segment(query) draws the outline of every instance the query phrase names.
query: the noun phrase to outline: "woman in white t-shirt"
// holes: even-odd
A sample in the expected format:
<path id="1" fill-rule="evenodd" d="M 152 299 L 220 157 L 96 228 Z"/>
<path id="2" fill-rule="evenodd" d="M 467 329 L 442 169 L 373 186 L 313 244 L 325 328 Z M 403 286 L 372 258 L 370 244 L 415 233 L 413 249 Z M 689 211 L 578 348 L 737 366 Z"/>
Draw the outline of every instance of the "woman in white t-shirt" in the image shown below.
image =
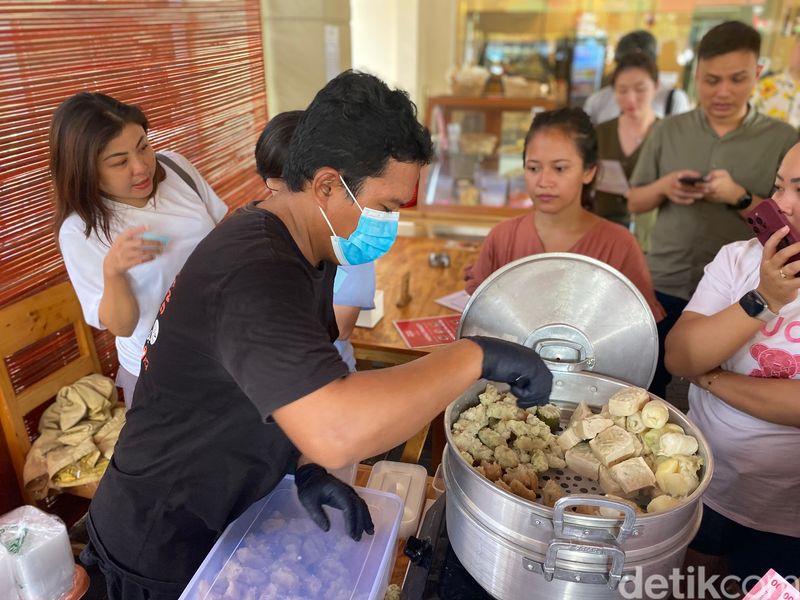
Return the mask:
<path id="1" fill-rule="evenodd" d="M 705 510 L 700 531 L 690 546 L 697 564 L 713 565 L 743 579 L 751 575 L 750 585 L 771 567 L 786 577 L 800 575 L 800 356 L 800 276 L 800 261 L 786 262 L 800 251 L 800 242 L 777 252 L 777 245 L 789 230 L 785 227 L 772 236 L 763 248 L 756 238 L 725 245 L 709 265 L 692 299 L 666 340 L 666 366 L 672 374 L 689 378 L 692 383 L 689 393 L 690 417 L 709 440 L 716 468 L 704 498 Z M 800 230 L 800 143 L 786 154 L 776 176 L 774 199 L 791 224 Z"/>
<path id="2" fill-rule="evenodd" d="M 122 103 L 104 94 L 81 92 L 64 101 L 55 112 L 50 131 L 50 167 L 54 190 L 56 234 L 69 276 L 81 304 L 86 323 L 114 334 L 120 367 L 116 381 L 123 390 L 126 405 L 130 407 L 142 357 L 144 343 L 148 336 L 158 336 L 157 313 L 172 282 L 195 247 L 227 213 L 227 208 L 194 167 L 179 154 L 168 152 L 157 157 L 147 138 L 148 120 L 138 107 Z"/>

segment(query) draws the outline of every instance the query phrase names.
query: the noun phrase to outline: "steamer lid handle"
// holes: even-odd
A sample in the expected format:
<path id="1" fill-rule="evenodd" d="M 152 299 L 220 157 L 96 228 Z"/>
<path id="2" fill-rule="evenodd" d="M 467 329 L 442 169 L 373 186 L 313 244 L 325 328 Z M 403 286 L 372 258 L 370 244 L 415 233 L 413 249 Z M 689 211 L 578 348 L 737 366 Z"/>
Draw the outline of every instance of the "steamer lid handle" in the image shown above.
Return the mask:
<path id="1" fill-rule="evenodd" d="M 579 342 L 563 339 L 548 338 L 550 339 L 540 339 L 533 344 L 533 348 L 552 370 L 575 372 L 591 370 L 595 364 L 595 358 L 587 348 Z"/>

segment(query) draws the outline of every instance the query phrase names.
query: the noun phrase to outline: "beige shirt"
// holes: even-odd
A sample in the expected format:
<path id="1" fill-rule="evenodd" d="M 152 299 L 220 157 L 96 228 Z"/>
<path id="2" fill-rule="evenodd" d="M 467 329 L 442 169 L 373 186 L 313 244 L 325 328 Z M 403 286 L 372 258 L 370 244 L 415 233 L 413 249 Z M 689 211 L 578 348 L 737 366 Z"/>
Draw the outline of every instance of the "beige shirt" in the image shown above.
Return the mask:
<path id="1" fill-rule="evenodd" d="M 751 109 L 740 126 L 722 137 L 718 136 L 706 119 L 703 110 L 699 107 L 691 112 L 670 117 L 656 124 L 644 144 L 631 179 L 631 186 L 646 185 L 676 170 L 693 169 L 704 175 L 715 169 L 726 169 L 734 180 L 752 193 L 762 197 L 770 196 L 776 172 L 784 155 L 798 140 L 798 132 L 785 123 L 765 116 Z M 738 212 L 725 205 L 700 200 L 687 207 L 666 201 L 661 204 L 651 237 L 651 247 L 647 258 L 655 289 L 659 292 L 688 300 L 702 277 L 704 268 L 724 244 L 751 238 L 753 234 Z"/>

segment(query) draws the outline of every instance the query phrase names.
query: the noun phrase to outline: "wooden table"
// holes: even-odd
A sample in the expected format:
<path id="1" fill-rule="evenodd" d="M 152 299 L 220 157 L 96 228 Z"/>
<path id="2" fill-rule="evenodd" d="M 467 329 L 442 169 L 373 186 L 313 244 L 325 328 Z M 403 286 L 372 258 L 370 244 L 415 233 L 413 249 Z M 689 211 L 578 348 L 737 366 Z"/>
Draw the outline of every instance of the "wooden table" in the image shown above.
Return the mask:
<path id="1" fill-rule="evenodd" d="M 437 347 L 411 349 L 406 346 L 393 324 L 394 320 L 457 314 L 452 310 L 435 303 L 435 299 L 464 289 L 463 271 L 465 267 L 477 260 L 479 244 L 449 240 L 410 237 L 400 237 L 387 254 L 376 262 L 377 289 L 384 290 L 384 315 L 381 321 L 372 329 L 356 327 L 351 335 L 356 360 L 379 362 L 391 365 L 401 364 L 427 354 Z M 401 284 L 403 275 L 410 272 L 410 284 L 411 302 L 403 308 L 395 306 L 401 296 Z M 430 267 L 428 257 L 433 252 L 446 252 L 450 258 L 450 267 Z"/>
<path id="2" fill-rule="evenodd" d="M 464 289 L 463 271 L 478 258 L 479 244 L 439 239 L 400 237 L 386 255 L 376 262 L 377 289 L 384 290 L 384 317 L 373 329 L 356 327 L 351 335 L 356 360 L 396 365 L 405 363 L 436 350 L 437 346 L 413 349 L 407 347 L 393 324 L 394 320 L 457 314 L 453 311 L 436 303 L 435 299 Z M 401 460 L 412 463 L 418 462 L 431 425 L 424 428 L 406 443 Z M 432 439 L 432 464 L 434 468 L 438 465 L 444 446 L 442 414 L 433 421 L 435 435 Z M 395 306 L 401 296 L 402 280 L 405 273 L 410 273 L 410 291 L 412 299 L 406 307 Z M 450 258 L 450 267 L 431 267 L 427 259 L 432 252 L 446 252 Z"/>

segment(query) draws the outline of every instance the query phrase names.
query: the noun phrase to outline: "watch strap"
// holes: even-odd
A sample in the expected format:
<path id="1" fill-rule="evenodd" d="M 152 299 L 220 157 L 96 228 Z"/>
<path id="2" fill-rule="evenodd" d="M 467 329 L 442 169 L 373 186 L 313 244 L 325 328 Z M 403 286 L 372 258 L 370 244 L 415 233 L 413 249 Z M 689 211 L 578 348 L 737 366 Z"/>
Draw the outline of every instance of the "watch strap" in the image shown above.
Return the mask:
<path id="1" fill-rule="evenodd" d="M 735 210 L 744 210 L 748 208 L 752 204 L 753 198 L 751 192 L 745 189 L 745 194 L 734 204 L 729 206 Z"/>
<path id="2" fill-rule="evenodd" d="M 769 322 L 778 317 L 779 315 L 771 311 L 766 300 L 756 289 L 749 291 L 740 298 L 739 303 L 747 315 L 765 322 Z"/>

